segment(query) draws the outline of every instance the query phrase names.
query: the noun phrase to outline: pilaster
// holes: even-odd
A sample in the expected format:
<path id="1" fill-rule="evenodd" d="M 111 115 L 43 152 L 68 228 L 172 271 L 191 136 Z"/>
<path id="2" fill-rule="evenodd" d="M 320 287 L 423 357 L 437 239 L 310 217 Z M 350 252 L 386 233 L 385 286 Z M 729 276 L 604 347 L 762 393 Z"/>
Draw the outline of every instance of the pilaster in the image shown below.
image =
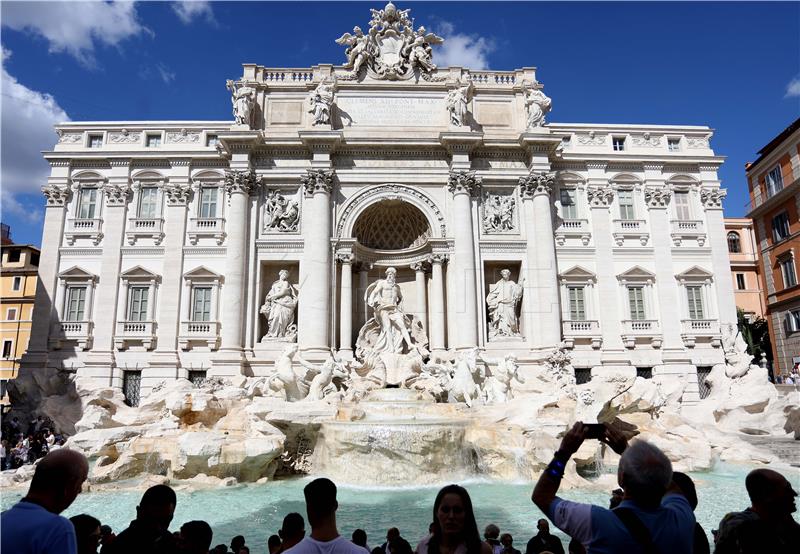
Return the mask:
<path id="1" fill-rule="evenodd" d="M 726 276 L 731 273 L 727 245 L 727 233 L 725 229 L 723 208 L 722 203 L 727 194 L 726 190 L 720 188 L 716 173 L 716 168 L 705 168 L 701 165 L 701 172 L 705 173 L 700 192 L 700 198 L 705 212 L 708 240 L 711 248 L 712 270 L 715 276 Z M 714 284 L 716 292 L 720 324 L 737 324 L 736 306 L 732 280 L 728 278 L 716 278 Z"/>

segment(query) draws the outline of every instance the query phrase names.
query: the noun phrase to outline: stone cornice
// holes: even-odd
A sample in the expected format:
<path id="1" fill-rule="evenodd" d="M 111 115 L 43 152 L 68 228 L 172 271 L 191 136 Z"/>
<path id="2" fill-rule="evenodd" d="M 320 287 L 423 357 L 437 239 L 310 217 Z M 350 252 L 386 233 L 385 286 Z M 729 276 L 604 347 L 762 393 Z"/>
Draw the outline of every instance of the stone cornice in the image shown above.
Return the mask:
<path id="1" fill-rule="evenodd" d="M 472 197 L 477 197 L 480 193 L 482 182 L 482 178 L 476 175 L 476 171 L 470 171 L 463 170 L 459 171 L 450 171 L 447 186 L 449 191 L 455 196 L 461 194 L 466 194 Z"/>

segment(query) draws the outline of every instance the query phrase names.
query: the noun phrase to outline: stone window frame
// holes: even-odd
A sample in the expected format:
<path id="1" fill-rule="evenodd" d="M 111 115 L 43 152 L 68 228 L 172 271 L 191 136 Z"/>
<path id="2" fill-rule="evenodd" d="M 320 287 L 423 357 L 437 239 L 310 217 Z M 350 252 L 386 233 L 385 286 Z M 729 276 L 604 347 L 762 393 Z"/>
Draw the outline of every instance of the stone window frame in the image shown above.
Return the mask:
<path id="1" fill-rule="evenodd" d="M 776 262 L 780 270 L 783 290 L 797 286 L 798 282 L 797 269 L 796 261 L 793 248 L 776 256 Z M 792 275 L 794 283 L 787 286 L 787 273 L 786 266 L 791 263 Z"/>
<path id="2" fill-rule="evenodd" d="M 5 321 L 16 321 L 22 317 L 18 318 L 19 311 L 17 307 L 8 307 L 6 310 Z M 9 317 L 11 316 L 11 312 L 13 312 L 13 317 Z"/>
<path id="3" fill-rule="evenodd" d="M 612 150 L 615 152 L 622 152 L 627 151 L 627 135 L 612 135 L 611 140 Z M 618 143 L 620 146 L 619 148 L 617 147 Z"/>
<path id="4" fill-rule="evenodd" d="M 667 146 L 668 152 L 678 152 L 682 151 L 682 137 L 678 136 L 667 136 Z M 672 147 L 675 146 L 675 148 Z"/>
<path id="5" fill-rule="evenodd" d="M 181 321 L 193 322 L 193 313 L 194 289 L 198 287 L 206 287 L 210 286 L 212 290 L 210 316 L 209 322 L 220 322 L 220 315 L 219 302 L 221 298 L 221 291 L 224 278 L 222 275 L 212 270 L 205 266 L 200 265 L 183 274 L 184 287 L 186 292 L 181 312 Z"/>
<path id="6" fill-rule="evenodd" d="M 781 164 L 779 163 L 764 173 L 766 195 L 768 199 L 784 189 L 784 183 Z M 774 173 L 777 178 L 771 180 L 775 185 L 774 187 L 770 187 L 771 178 Z"/>
<path id="7" fill-rule="evenodd" d="M 620 313 L 625 315 L 622 320 L 633 320 L 630 310 L 629 295 L 628 289 L 632 287 L 642 287 L 645 312 L 645 316 L 644 321 L 651 320 L 659 320 L 658 314 L 660 313 L 657 303 L 657 297 L 655 291 L 656 277 L 654 273 L 642 267 L 637 265 L 617 275 L 618 282 L 620 287 L 619 299 L 622 305 Z"/>
<path id="8" fill-rule="evenodd" d="M 791 334 L 795 333 L 800 332 L 800 309 L 796 309 L 794 310 L 787 310 L 784 316 L 784 327 L 787 334 Z"/>
<path id="9" fill-rule="evenodd" d="M 143 139 L 142 146 L 145 148 L 152 149 L 161 148 L 164 144 L 164 139 L 165 139 L 163 130 L 148 130 L 143 133 Z M 151 145 L 150 142 L 154 138 L 158 140 L 158 145 Z"/>
<path id="10" fill-rule="evenodd" d="M 647 211 L 642 204 L 639 192 L 642 186 L 642 181 L 635 176 L 627 173 L 614 175 L 609 181 L 612 188 L 615 192 L 613 200 L 613 205 L 616 213 L 612 213 L 612 219 L 616 219 L 623 220 L 620 208 L 619 195 L 619 191 L 630 191 L 632 200 L 633 212 L 633 217 L 625 221 L 641 220 L 645 220 Z"/>
<path id="11" fill-rule="evenodd" d="M 772 234 L 773 244 L 779 243 L 787 239 L 791 234 L 791 224 L 787 210 L 783 210 L 772 217 L 770 222 L 771 226 Z M 777 228 L 775 224 L 776 220 L 781 216 L 785 217 L 785 233 L 780 236 L 778 235 Z"/>
<path id="12" fill-rule="evenodd" d="M 11 290 L 14 292 L 18 292 L 22 290 L 23 288 L 24 283 L 23 276 L 14 276 L 12 280 L 12 285 Z"/>
<path id="13" fill-rule="evenodd" d="M 210 148 L 215 148 L 220 144 L 219 133 L 210 131 L 204 131 L 203 136 L 203 143 L 205 147 Z M 215 141 L 213 145 L 210 143 L 212 136 Z"/>
<path id="14" fill-rule="evenodd" d="M 84 143 L 86 148 L 93 149 L 102 149 L 107 143 L 107 133 L 104 131 L 86 131 L 86 137 Z M 100 137 L 100 142 L 99 146 L 92 146 L 92 137 Z"/>
<path id="15" fill-rule="evenodd" d="M 167 181 L 167 178 L 160 176 L 145 176 L 134 178 L 132 187 L 133 193 L 132 205 L 136 207 L 133 213 L 133 219 L 162 219 L 164 215 L 164 197 L 163 188 Z M 156 188 L 156 213 L 151 217 L 143 218 L 141 214 L 141 199 L 142 201 L 141 190 L 145 188 Z"/>
<path id="16" fill-rule="evenodd" d="M 670 218 L 674 220 L 687 221 L 698 220 L 703 219 L 699 216 L 702 212 L 697 193 L 700 183 L 693 177 L 686 175 L 676 174 L 667 179 L 666 183 L 673 195 L 673 197 L 670 208 Z M 689 213 L 687 219 L 678 218 L 676 193 L 687 193 Z"/>
<path id="17" fill-rule="evenodd" d="M 130 288 L 138 286 L 147 286 L 148 290 L 148 297 L 147 318 L 141 322 L 155 322 L 157 313 L 159 285 L 161 281 L 161 276 L 139 265 L 136 265 L 120 274 L 120 285 L 122 289 L 118 303 L 118 314 L 122 314 L 124 318 L 119 318 L 118 321 L 128 321 L 131 298 L 130 297 Z"/>
<path id="18" fill-rule="evenodd" d="M 588 214 L 587 203 L 585 197 L 585 179 L 579 175 L 572 173 L 566 173 L 558 175 L 557 188 L 555 196 L 555 201 L 558 215 L 562 220 L 567 219 L 579 220 L 584 219 L 588 220 Z M 561 203 L 561 189 L 575 190 L 574 204 L 575 208 L 575 218 L 563 218 L 563 207 Z"/>
<path id="19" fill-rule="evenodd" d="M 715 302 L 716 296 L 714 289 L 714 273 L 695 265 L 684 271 L 675 275 L 679 288 L 682 300 L 681 305 L 681 320 L 687 320 L 691 319 L 689 306 L 688 291 L 688 286 L 701 286 L 702 298 L 703 320 L 717 320 L 719 312 L 718 307 Z"/>
<path id="20" fill-rule="evenodd" d="M 742 245 L 741 236 L 739 232 L 735 230 L 731 230 L 727 232 L 726 237 L 728 248 L 728 253 L 738 254 L 742 253 Z M 732 249 L 732 244 L 735 244 L 735 249 Z"/>
<path id="21" fill-rule="evenodd" d="M 599 321 L 596 298 L 597 290 L 597 277 L 595 273 L 579 265 L 577 265 L 559 274 L 559 283 L 562 311 L 562 321 L 570 321 L 569 288 L 576 287 L 583 287 L 584 291 L 584 305 L 585 317 L 584 321 Z"/>

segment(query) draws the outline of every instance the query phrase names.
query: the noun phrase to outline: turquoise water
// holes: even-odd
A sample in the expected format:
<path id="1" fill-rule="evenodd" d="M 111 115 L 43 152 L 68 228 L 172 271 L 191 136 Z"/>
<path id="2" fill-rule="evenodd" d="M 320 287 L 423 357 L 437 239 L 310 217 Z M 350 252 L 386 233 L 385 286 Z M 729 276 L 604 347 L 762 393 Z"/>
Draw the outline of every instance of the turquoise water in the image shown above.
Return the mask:
<path id="1" fill-rule="evenodd" d="M 295 511 L 305 516 L 302 489 L 309 479 L 297 479 L 263 484 L 178 493 L 178 502 L 171 530 L 177 530 L 186 520 L 203 519 L 210 523 L 214 532 L 213 544 L 227 543 L 237 534 L 243 534 L 255 552 L 266 552 L 266 538 L 277 531 L 285 514 Z M 411 488 L 364 488 L 340 487 L 338 521 L 340 532 L 348 538 L 355 528 L 366 529 L 370 547 L 381 544 L 389 527 L 396 526 L 413 547 L 426 533 L 432 514 L 432 505 L 439 486 Z M 479 528 L 494 523 L 514 536 L 515 546 L 524 552 L 524 545 L 535 532 L 537 519 L 544 516 L 530 501 L 533 483 L 504 483 L 495 481 L 465 480 L 460 483 L 468 489 L 473 501 Z M 696 514 L 699 521 L 709 535 L 726 512 L 743 509 L 749 504 L 744 486 L 744 477 L 748 470 L 740 467 L 718 468 L 714 473 L 691 473 L 697 486 L 699 502 Z M 99 492 L 82 494 L 63 515 L 68 517 L 81 513 L 89 513 L 119 532 L 133 519 L 141 492 Z M 605 492 L 567 491 L 561 496 L 573 500 L 606 506 L 609 494 Z M 21 493 L 3 493 L 0 504 L 4 510 L 21 497 Z M 800 471 L 789 475 L 784 472 L 796 489 L 800 488 Z"/>

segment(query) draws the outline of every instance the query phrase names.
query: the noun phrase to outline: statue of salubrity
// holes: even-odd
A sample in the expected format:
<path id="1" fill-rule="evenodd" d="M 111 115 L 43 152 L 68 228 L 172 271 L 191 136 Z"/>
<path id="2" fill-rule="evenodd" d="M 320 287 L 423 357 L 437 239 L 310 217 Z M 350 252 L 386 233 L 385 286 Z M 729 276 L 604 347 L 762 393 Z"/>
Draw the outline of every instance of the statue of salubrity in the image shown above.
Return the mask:
<path id="1" fill-rule="evenodd" d="M 267 332 L 261 340 L 261 342 L 279 341 L 284 342 L 295 342 L 297 334 L 297 327 L 293 320 L 298 300 L 298 292 L 288 280 L 289 271 L 280 269 L 278 279 L 273 282 L 266 296 L 265 301 L 260 310 L 267 320 Z"/>
<path id="2" fill-rule="evenodd" d="M 504 268 L 501 272 L 501 279 L 491 286 L 486 299 L 489 313 L 489 340 L 496 340 L 522 338 L 519 328 L 519 318 L 517 314 L 517 306 L 523 294 L 524 284 L 524 279 L 518 284 L 511 279 L 511 271 Z"/>
<path id="3" fill-rule="evenodd" d="M 236 125 L 245 125 L 252 128 L 252 122 L 255 102 L 256 90 L 249 86 L 239 84 L 231 80 L 227 80 L 226 86 L 231 91 L 232 99 L 233 113 Z"/>
<path id="4" fill-rule="evenodd" d="M 309 105 L 308 113 L 312 114 L 312 125 L 331 125 L 331 115 L 335 92 L 336 82 L 334 77 L 333 81 L 326 78 L 315 89 L 309 93 L 307 100 Z"/>

